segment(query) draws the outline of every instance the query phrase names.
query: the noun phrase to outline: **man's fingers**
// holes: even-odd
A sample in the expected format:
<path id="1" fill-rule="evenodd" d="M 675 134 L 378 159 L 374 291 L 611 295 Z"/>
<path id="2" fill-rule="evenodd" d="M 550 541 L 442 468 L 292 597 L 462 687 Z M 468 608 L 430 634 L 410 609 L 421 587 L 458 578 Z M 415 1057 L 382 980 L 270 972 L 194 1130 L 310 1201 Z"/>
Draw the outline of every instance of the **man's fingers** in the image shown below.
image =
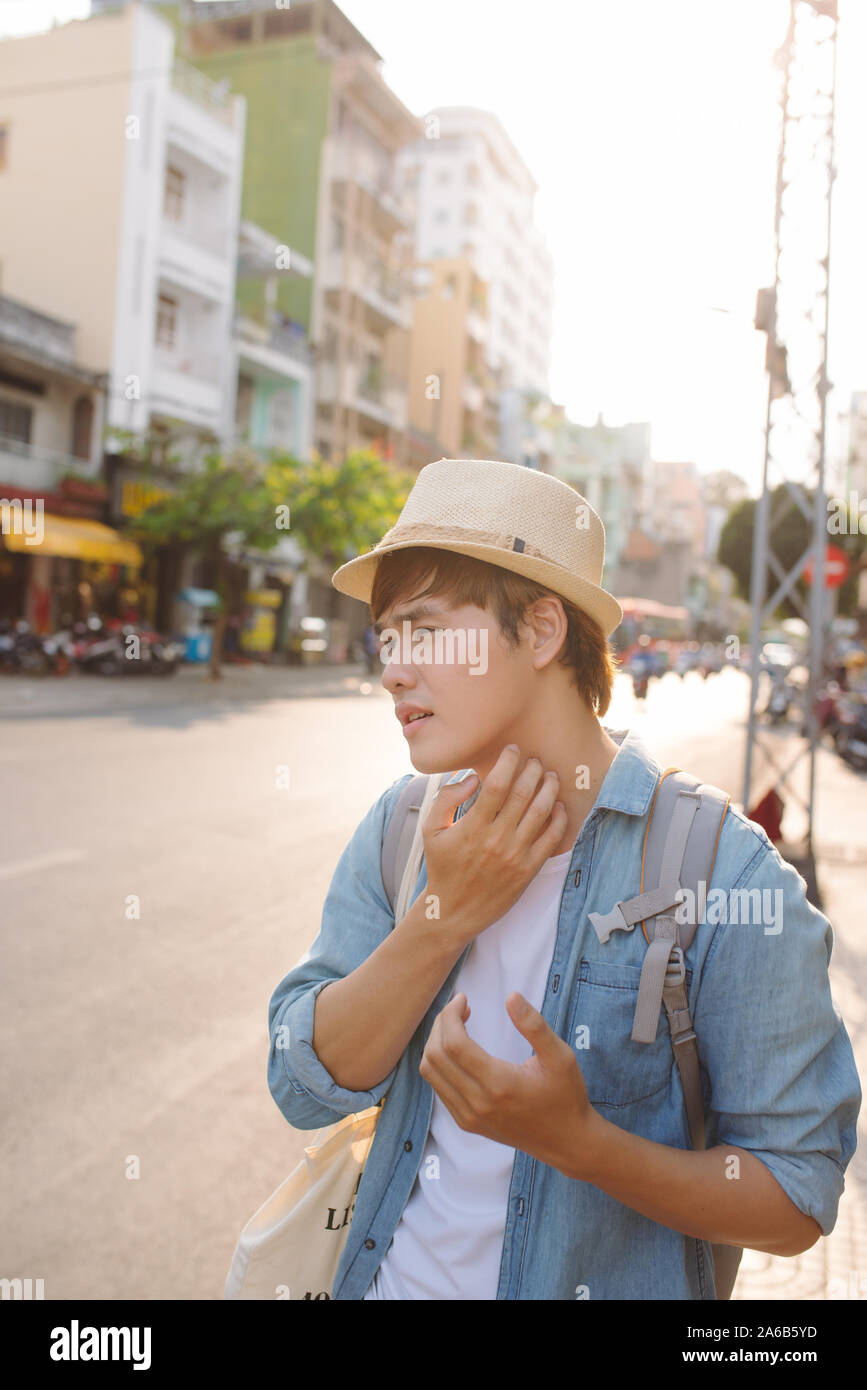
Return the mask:
<path id="1" fill-rule="evenodd" d="M 511 787 L 520 761 L 520 751 L 516 745 L 507 745 L 502 751 L 493 767 L 483 782 L 478 798 L 467 815 L 475 821 L 484 821 L 491 823 L 500 812 Z"/>
<path id="2" fill-rule="evenodd" d="M 563 1058 L 563 1041 L 553 1031 L 540 1013 L 519 992 L 513 992 L 506 1000 L 507 1010 L 512 1021 L 518 1030 L 531 1044 L 538 1059 L 541 1063 L 559 1061 Z"/>
<path id="3" fill-rule="evenodd" d="M 537 757 L 530 757 L 519 775 L 515 778 L 496 820 L 497 826 L 514 830 L 532 802 L 536 795 L 540 780 L 543 776 L 543 765 Z"/>
<path id="4" fill-rule="evenodd" d="M 479 781 L 477 774 L 472 773 L 466 778 L 457 782 L 444 784 L 439 790 L 430 807 L 423 826 L 423 831 L 428 833 L 445 829 L 452 823 L 455 811 L 476 789 Z"/>
<path id="5" fill-rule="evenodd" d="M 549 770 L 545 774 L 535 794 L 526 806 L 524 813 L 517 826 L 519 836 L 524 837 L 530 845 L 534 842 L 551 815 L 559 792 L 559 775 L 553 770 Z"/>
<path id="6" fill-rule="evenodd" d="M 470 1115 L 469 1108 L 460 1090 L 455 1087 L 436 1062 L 431 1061 L 425 1052 L 420 1069 L 421 1074 L 436 1093 L 449 1111 L 456 1123 L 462 1128 L 469 1128 Z"/>

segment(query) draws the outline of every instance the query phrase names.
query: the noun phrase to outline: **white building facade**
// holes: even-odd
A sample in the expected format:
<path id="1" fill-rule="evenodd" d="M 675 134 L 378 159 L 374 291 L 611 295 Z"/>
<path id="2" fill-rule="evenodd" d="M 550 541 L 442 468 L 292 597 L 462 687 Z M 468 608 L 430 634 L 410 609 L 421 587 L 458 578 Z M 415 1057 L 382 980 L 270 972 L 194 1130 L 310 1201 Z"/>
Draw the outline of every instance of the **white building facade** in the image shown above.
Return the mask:
<path id="1" fill-rule="evenodd" d="M 491 112 L 469 107 L 440 107 L 424 116 L 425 137 L 398 152 L 398 170 L 403 186 L 415 197 L 416 221 L 411 253 L 415 260 L 466 256 L 476 273 L 488 284 L 487 362 L 504 386 L 548 396 L 553 293 L 553 262 L 533 218 L 536 182 L 497 118 Z"/>

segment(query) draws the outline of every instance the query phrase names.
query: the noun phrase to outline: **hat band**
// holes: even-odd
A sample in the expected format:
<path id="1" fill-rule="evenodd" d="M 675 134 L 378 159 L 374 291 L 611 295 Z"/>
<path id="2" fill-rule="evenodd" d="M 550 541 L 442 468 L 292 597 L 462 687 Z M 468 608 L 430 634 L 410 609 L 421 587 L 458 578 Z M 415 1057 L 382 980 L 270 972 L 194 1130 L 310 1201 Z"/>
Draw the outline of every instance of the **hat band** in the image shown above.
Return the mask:
<path id="1" fill-rule="evenodd" d="M 462 527 L 443 526 L 426 522 L 422 523 L 398 523 L 385 534 L 372 553 L 403 543 L 414 542 L 420 545 L 433 542 L 449 542 L 457 544 L 479 544 L 488 545 L 507 552 L 519 552 L 554 564 L 558 564 L 539 549 L 517 536 Z"/>

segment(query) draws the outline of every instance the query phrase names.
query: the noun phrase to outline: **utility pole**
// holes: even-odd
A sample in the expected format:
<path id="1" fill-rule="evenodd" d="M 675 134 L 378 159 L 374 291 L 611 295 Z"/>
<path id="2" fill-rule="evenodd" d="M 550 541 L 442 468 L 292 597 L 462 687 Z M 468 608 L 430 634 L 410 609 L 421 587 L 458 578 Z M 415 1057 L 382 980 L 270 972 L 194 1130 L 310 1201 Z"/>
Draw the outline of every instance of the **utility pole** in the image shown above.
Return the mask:
<path id="1" fill-rule="evenodd" d="M 787 33 L 774 59 L 781 76 L 781 126 L 776 177 L 774 286 L 758 292 L 755 326 L 767 334 L 768 396 L 762 490 L 755 513 L 751 586 L 751 691 L 744 774 L 743 809 L 772 789 L 795 800 L 803 810 L 803 835 L 791 856 L 816 894 L 813 848 L 816 755 L 818 731 L 815 709 L 829 623 L 824 563 L 828 541 L 825 478 L 828 322 L 832 185 L 834 181 L 834 128 L 838 15 L 837 0 L 791 0 Z M 762 626 L 788 596 L 809 628 L 809 679 L 801 694 L 806 737 L 772 738 L 760 728 Z M 770 543 L 781 512 L 795 504 L 810 526 L 810 541 L 788 570 L 776 556 Z M 793 768 L 806 756 L 809 766 L 806 796 L 789 781 Z M 795 587 L 810 560 L 814 576 L 806 605 Z"/>

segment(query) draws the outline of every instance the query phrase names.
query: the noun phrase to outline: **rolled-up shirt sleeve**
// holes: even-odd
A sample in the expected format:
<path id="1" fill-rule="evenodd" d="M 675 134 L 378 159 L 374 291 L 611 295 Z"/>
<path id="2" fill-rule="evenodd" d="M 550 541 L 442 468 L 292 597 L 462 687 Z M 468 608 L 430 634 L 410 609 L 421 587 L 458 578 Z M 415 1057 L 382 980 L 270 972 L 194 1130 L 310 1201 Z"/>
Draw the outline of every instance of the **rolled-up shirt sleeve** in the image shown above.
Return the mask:
<path id="1" fill-rule="evenodd" d="M 828 919 L 806 899 L 804 880 L 766 840 L 728 896 L 705 960 L 693 1017 L 700 1057 L 711 1086 L 708 1143 L 729 1144 L 748 1150 L 765 1164 L 796 1207 L 816 1220 L 825 1236 L 834 1228 L 846 1168 L 856 1148 L 856 1126 L 862 1094 L 852 1048 L 844 1023 L 832 1000 L 828 970 L 834 936 Z"/>
<path id="2" fill-rule="evenodd" d="M 320 931 L 308 952 L 280 982 L 270 1000 L 268 1011 L 269 1035 L 268 1084 L 275 1101 L 289 1123 L 303 1130 L 335 1123 L 343 1116 L 377 1105 L 393 1083 L 397 1066 L 370 1091 L 355 1091 L 339 1086 L 317 1057 L 312 1043 L 316 995 L 327 985 L 352 973 L 377 947 L 394 927 L 394 918 L 383 887 L 381 869 L 381 844 L 387 821 L 410 774 L 396 781 L 370 808 L 339 858 L 323 907 Z"/>

